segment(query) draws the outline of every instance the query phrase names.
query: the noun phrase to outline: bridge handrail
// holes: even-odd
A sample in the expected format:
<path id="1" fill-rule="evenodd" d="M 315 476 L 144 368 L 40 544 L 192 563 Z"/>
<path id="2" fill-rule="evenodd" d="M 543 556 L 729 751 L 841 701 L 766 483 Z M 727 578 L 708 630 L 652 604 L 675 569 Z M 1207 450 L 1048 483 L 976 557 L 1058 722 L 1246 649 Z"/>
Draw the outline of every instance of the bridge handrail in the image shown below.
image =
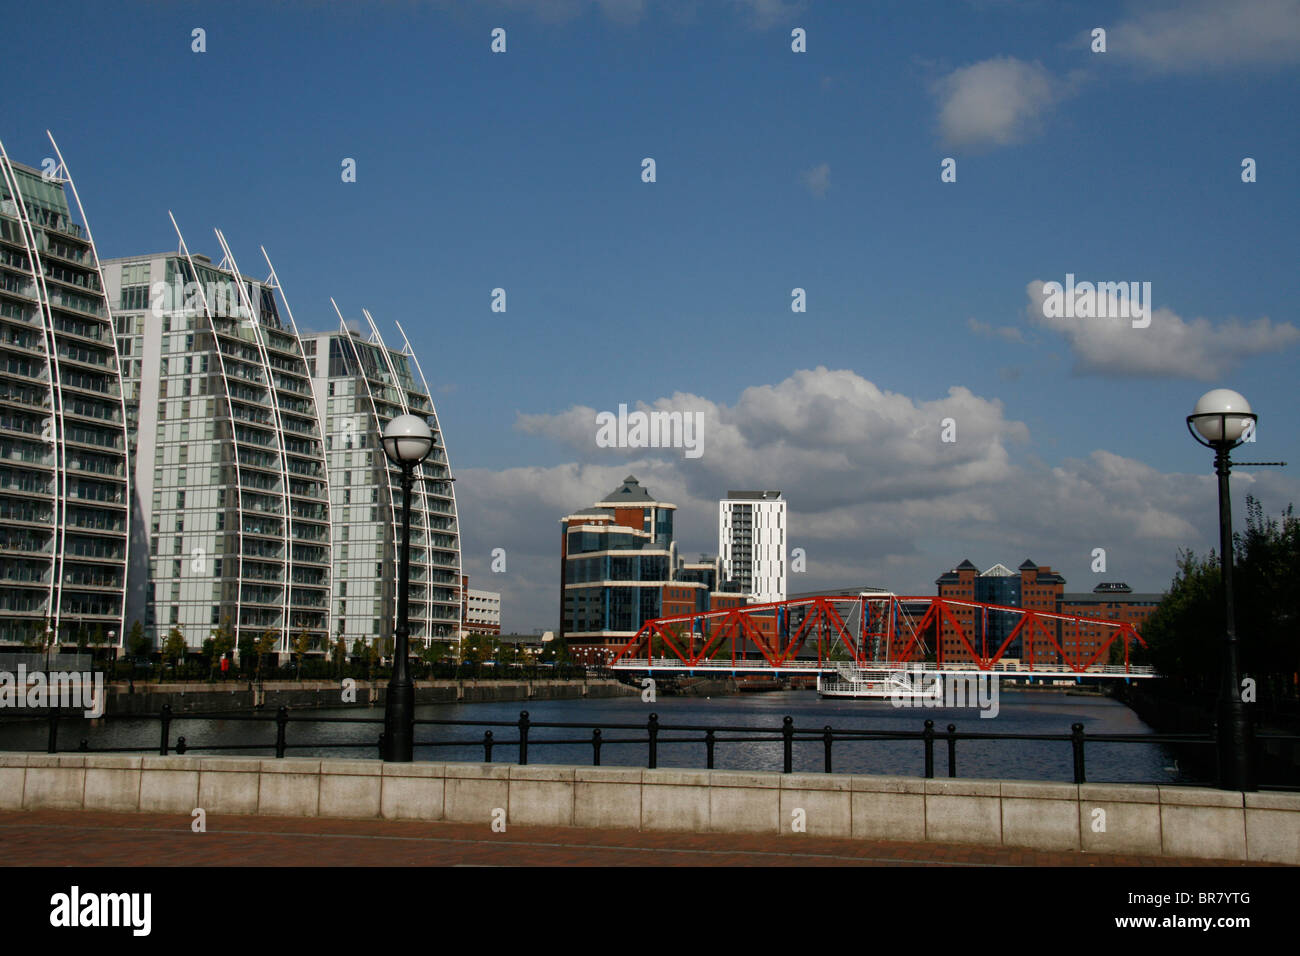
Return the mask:
<path id="1" fill-rule="evenodd" d="M 874 662 L 859 666 L 847 661 L 827 662 L 819 666 L 817 661 L 794 659 L 776 667 L 762 660 L 686 663 L 677 658 L 663 657 L 650 659 L 625 657 L 611 664 L 612 669 L 653 669 L 688 671 L 767 671 L 776 672 L 799 669 L 827 673 L 833 671 L 847 678 L 844 667 L 850 671 L 939 672 L 1001 673 L 1069 675 L 1156 675 L 1155 667 L 1147 665 L 1092 664 L 1078 671 L 1067 664 L 1032 667 L 1023 661 L 1017 663 L 997 662 L 987 667 L 968 661 L 939 663 L 926 661 L 908 662 Z"/>

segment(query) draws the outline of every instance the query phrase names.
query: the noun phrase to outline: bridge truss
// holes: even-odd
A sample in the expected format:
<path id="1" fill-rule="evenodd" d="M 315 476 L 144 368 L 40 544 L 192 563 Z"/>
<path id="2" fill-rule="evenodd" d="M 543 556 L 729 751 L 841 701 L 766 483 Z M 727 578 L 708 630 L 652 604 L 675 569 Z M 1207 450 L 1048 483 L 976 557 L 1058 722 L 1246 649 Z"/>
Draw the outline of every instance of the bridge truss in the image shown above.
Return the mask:
<path id="1" fill-rule="evenodd" d="M 648 620 L 618 652 L 610 665 L 618 670 L 675 669 L 825 672 L 841 666 L 875 667 L 928 666 L 944 669 L 1098 676 L 1152 676 L 1151 669 L 1130 664 L 1132 643 L 1146 647 L 1136 629 L 1129 622 L 948 598 L 865 593 L 860 595 L 823 595 Z M 1110 650 L 1118 640 L 1123 648 L 1123 665 L 1108 665 Z M 1016 662 L 1005 657 L 1018 640 L 1025 650 Z M 945 657 L 945 639 L 955 640 L 961 653 Z M 1100 632 L 1084 639 L 1084 629 Z"/>

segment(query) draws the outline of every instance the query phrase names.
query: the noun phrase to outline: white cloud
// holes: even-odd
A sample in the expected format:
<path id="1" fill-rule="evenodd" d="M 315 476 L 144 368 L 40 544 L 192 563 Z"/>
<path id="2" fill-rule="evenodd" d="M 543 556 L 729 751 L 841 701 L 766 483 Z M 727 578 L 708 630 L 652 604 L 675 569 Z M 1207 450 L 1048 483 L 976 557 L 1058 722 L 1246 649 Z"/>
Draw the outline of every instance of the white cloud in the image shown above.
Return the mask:
<path id="1" fill-rule="evenodd" d="M 980 336 L 1000 338 L 1008 342 L 1023 344 L 1027 342 L 1020 327 L 1012 326 L 995 327 L 987 323 L 981 322 L 973 318 L 969 318 L 967 323 L 972 332 Z"/>
<path id="2" fill-rule="evenodd" d="M 803 0 L 732 0 L 733 5 L 744 8 L 754 28 L 765 30 L 775 26 L 789 23 L 792 28 L 798 25 L 790 23 L 790 19 L 802 12 L 805 7 Z"/>
<path id="3" fill-rule="evenodd" d="M 830 168 L 828 163 L 823 162 L 805 171 L 801 175 L 802 182 L 812 195 L 817 198 L 824 198 L 826 193 L 830 186 Z"/>
<path id="4" fill-rule="evenodd" d="M 1008 458 L 1005 445 L 1029 437 L 1024 424 L 1005 420 L 999 401 L 979 398 L 963 387 L 950 388 L 946 397 L 924 402 L 883 390 L 849 370 L 818 369 L 798 371 L 781 383 L 747 388 L 732 407 L 683 392 L 648 403 L 627 399 L 630 408 L 703 413 L 702 455 L 689 470 L 691 492 L 712 496 L 737 474 L 749 475 L 764 487 L 776 488 L 822 476 L 817 488 L 809 491 L 826 507 L 858 501 L 864 492 L 880 499 L 901 498 L 919 489 L 945 490 L 997 480 L 1005 474 Z M 516 427 L 529 433 L 547 435 L 572 447 L 588 460 L 608 461 L 612 457 L 646 459 L 646 449 L 600 449 L 595 446 L 595 408 L 576 406 L 555 415 L 520 415 Z M 941 423 L 946 417 L 957 422 L 957 442 L 941 442 Z M 656 457 L 681 459 L 681 450 L 665 449 Z M 833 474 L 852 475 L 852 482 L 830 479 Z"/>
<path id="5" fill-rule="evenodd" d="M 1035 279 L 1026 288 L 1029 301 L 1026 313 L 1031 322 L 1063 333 L 1074 355 L 1076 371 L 1112 376 L 1148 375 L 1210 381 L 1220 379 L 1243 359 L 1287 348 L 1300 341 L 1300 330 L 1288 322 L 1274 323 L 1266 317 L 1247 322 L 1235 319 L 1215 324 L 1204 318 L 1185 320 L 1166 307 L 1152 309 L 1148 328 L 1134 328 L 1131 320 L 1120 318 L 1044 318 L 1042 305 L 1044 281 Z"/>
<path id="6" fill-rule="evenodd" d="M 940 103 L 939 126 L 945 141 L 952 146 L 1003 146 L 1028 138 L 1037 133 L 1042 116 L 1065 94 L 1064 86 L 1039 63 L 1029 63 L 1010 56 L 989 59 L 956 70 L 936 83 L 933 89 Z"/>
<path id="7" fill-rule="evenodd" d="M 1300 0 L 1181 0 L 1176 4 L 1153 9 L 1144 6 L 1135 16 L 1119 23 L 1108 33 L 1108 54 L 1136 61 L 1152 70 L 1160 72 L 1200 72 L 1214 69 L 1281 66 L 1300 63 Z"/>
<path id="8" fill-rule="evenodd" d="M 616 0 L 475 0 L 473 6 L 510 12 L 528 12 L 544 22 L 559 23 L 581 16 L 594 9 L 610 20 L 625 25 L 633 25 L 642 21 L 652 5 L 658 13 L 680 22 L 692 20 L 701 4 L 694 0 Z M 806 0 L 731 0 L 731 5 L 750 26 L 762 30 L 785 24 L 793 26 L 792 19 L 806 8 Z M 441 0 L 443 6 L 456 10 L 458 5 L 448 0 Z"/>
<path id="9" fill-rule="evenodd" d="M 806 548 L 809 571 L 790 577 L 791 592 L 869 584 L 908 593 L 933 594 L 935 577 L 967 556 L 983 568 L 999 561 L 1013 567 L 1027 557 L 1065 573 L 1068 591 L 1089 591 L 1098 580 L 1126 580 L 1138 590 L 1162 590 L 1171 579 L 1179 547 L 1206 549 L 1217 539 L 1215 480 L 1208 467 L 1193 475 L 1163 473 L 1142 462 L 1101 450 L 1054 465 L 1013 461 L 1007 449 L 1029 438 L 1025 424 L 1006 418 L 1001 404 L 956 386 L 938 399 L 922 400 L 883 390 L 851 371 L 820 368 L 796 372 L 781 382 L 747 388 L 731 406 L 680 393 L 641 406 L 706 410 L 705 455 L 691 462 L 671 450 L 659 456 L 594 448 L 594 409 L 577 407 L 552 415 L 519 416 L 518 428 L 574 446 L 583 460 L 553 467 L 458 470 L 457 495 L 465 550 L 464 564 L 473 586 L 502 591 L 507 628 L 557 627 L 559 612 L 559 518 L 593 504 L 632 473 L 658 498 L 677 504 L 676 533 L 680 554 L 716 553 L 717 500 L 733 487 L 780 488 L 789 503 L 789 546 Z M 1273 512 L 1300 497 L 1300 483 L 1284 474 L 1246 469 L 1233 474 L 1237 496 L 1253 490 Z M 942 444 L 937 423 L 945 416 L 958 421 L 957 443 Z M 1104 577 L 1089 572 L 1094 547 L 1107 550 L 1108 571 Z M 507 549 L 507 574 L 490 574 L 491 548 Z"/>

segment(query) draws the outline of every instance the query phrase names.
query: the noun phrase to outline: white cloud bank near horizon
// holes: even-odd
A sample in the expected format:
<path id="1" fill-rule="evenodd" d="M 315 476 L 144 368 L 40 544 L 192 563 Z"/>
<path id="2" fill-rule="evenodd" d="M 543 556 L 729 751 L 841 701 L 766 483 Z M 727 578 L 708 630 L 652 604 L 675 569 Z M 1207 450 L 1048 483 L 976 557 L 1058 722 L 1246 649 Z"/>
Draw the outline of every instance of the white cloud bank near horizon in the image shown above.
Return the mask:
<path id="1" fill-rule="evenodd" d="M 868 585 L 931 594 L 935 577 L 968 556 L 983 569 L 997 561 L 1017 565 L 1026 557 L 1064 571 L 1070 591 L 1088 591 L 1100 580 L 1124 580 L 1142 590 L 1168 587 L 1178 550 L 1214 540 L 1215 488 L 1213 475 L 1167 473 L 1100 448 L 1050 467 L 1034 457 L 1028 426 L 1006 417 L 1001 403 L 956 386 L 938 399 L 920 400 L 882 389 L 853 371 L 822 368 L 798 370 L 780 382 L 746 388 L 731 406 L 682 393 L 638 405 L 643 409 L 704 412 L 704 455 L 686 460 L 679 449 L 602 449 L 595 446 L 595 409 L 576 406 L 554 414 L 519 415 L 517 429 L 550 438 L 573 451 L 575 460 L 559 465 L 458 471 L 457 493 L 465 551 L 464 563 L 473 587 L 503 592 L 504 623 L 511 629 L 555 628 L 558 624 L 560 518 L 590 506 L 632 473 L 656 498 L 677 504 L 676 533 L 680 554 L 716 553 L 717 501 L 732 489 L 780 489 L 788 502 L 788 546 L 807 550 L 808 572 L 789 576 L 790 591 Z M 1271 513 L 1300 497 L 1300 484 L 1281 474 L 1234 471 L 1234 491 L 1257 493 Z M 1106 548 L 1107 574 L 1090 574 L 1091 551 Z M 492 548 L 506 549 L 507 573 L 490 573 Z M 957 442 L 941 442 L 943 418 L 956 421 Z M 1013 447 L 1030 451 L 1013 458 Z"/>

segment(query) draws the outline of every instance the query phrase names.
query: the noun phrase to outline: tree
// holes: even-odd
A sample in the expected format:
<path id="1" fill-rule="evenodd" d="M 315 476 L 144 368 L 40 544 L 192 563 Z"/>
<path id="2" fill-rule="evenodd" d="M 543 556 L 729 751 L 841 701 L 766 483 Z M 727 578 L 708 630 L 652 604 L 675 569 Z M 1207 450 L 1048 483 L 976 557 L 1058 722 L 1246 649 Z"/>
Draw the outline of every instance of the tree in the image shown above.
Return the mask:
<path id="1" fill-rule="evenodd" d="M 471 633 L 465 637 L 462 645 L 463 651 L 463 660 L 468 663 L 479 664 L 490 659 L 494 659 L 498 652 L 498 643 L 491 635 L 479 633 Z"/>
<path id="2" fill-rule="evenodd" d="M 223 618 L 220 624 L 211 630 L 209 639 L 205 644 L 205 650 L 211 645 L 209 660 L 210 668 L 209 679 L 212 679 L 221 659 L 235 647 L 235 639 L 230 627 L 229 618 Z"/>
<path id="3" fill-rule="evenodd" d="M 146 635 L 141 622 L 137 620 L 133 624 L 127 640 L 127 648 L 132 657 L 141 657 L 146 656 L 152 651 L 152 643 Z"/>
<path id="4" fill-rule="evenodd" d="M 302 672 L 303 662 L 307 653 L 316 645 L 316 638 L 304 628 L 293 641 L 293 649 L 297 662 L 297 679 L 302 680 Z"/>
<path id="5" fill-rule="evenodd" d="M 1300 670 L 1300 647 L 1294 638 L 1300 619 L 1300 590 L 1294 585 L 1300 572 L 1300 521 L 1289 504 L 1279 520 L 1265 517 L 1259 502 L 1250 495 L 1246 500 L 1246 530 L 1234 535 L 1234 602 L 1242 673 L 1255 679 L 1262 699 L 1266 687 L 1273 695 L 1296 696 L 1296 675 Z M 1140 631 L 1148 649 L 1134 656 L 1150 662 L 1160 674 L 1178 681 L 1189 690 L 1216 694 L 1223 663 L 1225 622 L 1220 561 L 1213 550 L 1203 559 L 1188 551 L 1179 554 L 1178 571 L 1167 594 Z"/>
<path id="6" fill-rule="evenodd" d="M 451 653 L 451 649 L 445 643 L 434 641 L 423 647 L 420 652 L 420 659 L 427 663 L 432 664 L 437 663 L 448 657 Z"/>
<path id="7" fill-rule="evenodd" d="M 164 642 L 162 649 L 162 655 L 164 662 L 170 660 L 173 664 L 174 669 L 179 662 L 184 659 L 187 649 L 187 644 L 183 632 L 174 625 L 170 630 Z"/>
<path id="8" fill-rule="evenodd" d="M 339 677 L 342 677 L 344 666 L 347 661 L 347 646 L 344 637 L 340 635 L 334 648 L 334 662 L 338 670 Z"/>
<path id="9" fill-rule="evenodd" d="M 274 651 L 278 640 L 278 632 L 273 628 L 267 628 L 257 640 L 254 649 L 257 657 L 256 678 L 260 680 L 263 660 L 264 656 Z"/>

